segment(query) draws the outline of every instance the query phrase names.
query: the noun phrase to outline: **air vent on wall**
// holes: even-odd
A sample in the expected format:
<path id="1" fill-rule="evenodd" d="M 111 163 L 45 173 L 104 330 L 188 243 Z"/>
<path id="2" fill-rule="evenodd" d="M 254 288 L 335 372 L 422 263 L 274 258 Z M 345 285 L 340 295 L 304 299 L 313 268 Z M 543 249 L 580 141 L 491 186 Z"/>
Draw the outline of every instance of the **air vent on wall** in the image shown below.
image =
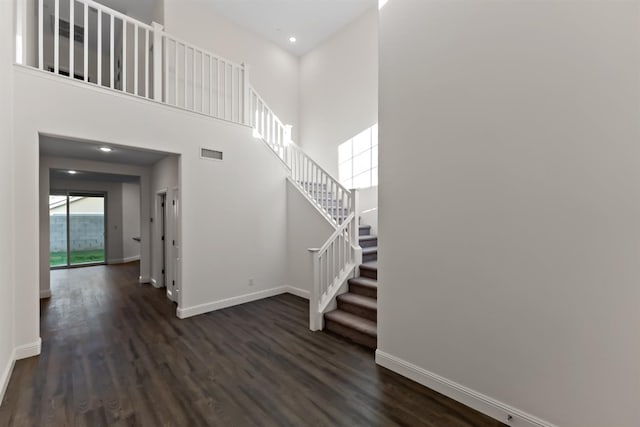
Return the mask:
<path id="1" fill-rule="evenodd" d="M 202 158 L 218 160 L 223 160 L 223 153 L 220 151 L 202 148 L 201 151 L 201 156 Z"/>

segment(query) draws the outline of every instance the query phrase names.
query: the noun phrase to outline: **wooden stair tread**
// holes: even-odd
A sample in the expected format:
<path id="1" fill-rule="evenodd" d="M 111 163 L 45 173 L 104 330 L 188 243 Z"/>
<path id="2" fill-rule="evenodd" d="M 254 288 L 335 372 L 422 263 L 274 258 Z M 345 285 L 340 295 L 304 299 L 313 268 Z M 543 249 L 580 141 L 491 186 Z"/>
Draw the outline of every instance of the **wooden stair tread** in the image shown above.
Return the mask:
<path id="1" fill-rule="evenodd" d="M 378 272 L 377 271 L 377 261 L 370 261 L 372 262 L 367 262 L 360 265 L 360 267 L 361 269 L 365 269 Z"/>
<path id="2" fill-rule="evenodd" d="M 362 248 L 362 253 L 364 254 L 377 253 L 378 247 L 376 246 L 372 246 L 374 247 L 366 247 Z"/>
<path id="3" fill-rule="evenodd" d="M 378 237 L 375 235 L 363 235 L 358 237 L 360 241 L 377 240 Z"/>
<path id="4" fill-rule="evenodd" d="M 373 289 L 377 289 L 378 285 L 378 281 L 369 278 L 363 277 L 359 277 L 355 278 L 349 279 L 349 283 L 351 284 L 355 284 L 359 285 L 363 287 L 367 287 Z"/>
<path id="5" fill-rule="evenodd" d="M 364 308 L 368 310 L 377 311 L 377 299 L 369 297 L 349 292 L 349 293 L 342 294 L 337 297 L 337 301 L 357 306 Z"/>
<path id="6" fill-rule="evenodd" d="M 336 323 L 372 337 L 377 337 L 377 326 L 375 322 L 338 309 L 327 313 L 325 313 L 325 319 Z"/>

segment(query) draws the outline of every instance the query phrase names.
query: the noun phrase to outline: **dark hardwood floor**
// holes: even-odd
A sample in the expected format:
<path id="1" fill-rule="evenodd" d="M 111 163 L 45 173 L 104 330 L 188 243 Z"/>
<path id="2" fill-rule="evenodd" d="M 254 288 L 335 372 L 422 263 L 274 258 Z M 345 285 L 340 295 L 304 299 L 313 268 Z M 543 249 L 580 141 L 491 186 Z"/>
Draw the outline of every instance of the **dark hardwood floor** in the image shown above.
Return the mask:
<path id="1" fill-rule="evenodd" d="M 203 425 L 228 426 L 497 426 L 501 424 L 385 369 L 375 365 L 372 352 L 328 333 L 313 333 L 308 330 L 308 304 L 301 298 L 283 295 L 183 320 L 175 318 L 175 305 L 166 299 L 164 291 L 137 284 L 138 265 L 102 266 L 52 272 L 52 298 L 41 303 L 42 356 L 17 362 L 0 413 L 0 426 L 199 426 Z"/>

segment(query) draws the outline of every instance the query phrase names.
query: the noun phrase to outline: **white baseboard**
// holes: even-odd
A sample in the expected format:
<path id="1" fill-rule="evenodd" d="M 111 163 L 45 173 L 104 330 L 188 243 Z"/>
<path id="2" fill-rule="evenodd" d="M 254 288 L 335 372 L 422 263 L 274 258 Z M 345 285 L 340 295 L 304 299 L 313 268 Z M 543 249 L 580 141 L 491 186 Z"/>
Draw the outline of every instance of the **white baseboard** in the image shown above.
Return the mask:
<path id="1" fill-rule="evenodd" d="M 41 337 L 36 342 L 16 347 L 14 352 L 15 360 L 19 360 L 39 355 L 41 352 Z"/>
<path id="2" fill-rule="evenodd" d="M 123 258 L 117 259 L 111 259 L 107 260 L 107 264 L 111 265 L 116 264 L 123 264 L 141 260 L 139 255 L 136 256 Z"/>
<path id="3" fill-rule="evenodd" d="M 510 426 L 519 427 L 557 427 L 552 424 L 510 406 L 431 372 L 380 350 L 376 350 L 376 364 L 395 372 L 446 396 L 478 411 Z"/>
<path id="4" fill-rule="evenodd" d="M 298 288 L 291 286 L 285 286 L 286 290 L 285 292 L 289 293 L 302 298 L 309 300 L 310 298 L 310 291 Z"/>
<path id="5" fill-rule="evenodd" d="M 0 405 L 4 398 L 10 379 L 13 369 L 15 365 L 15 349 L 11 354 L 6 366 L 3 370 L 0 377 Z"/>
<path id="6" fill-rule="evenodd" d="M 282 286 L 279 287 L 252 293 L 207 303 L 185 308 L 177 308 L 177 317 L 182 319 L 234 306 L 274 296 L 288 292 L 289 286 Z"/>
<path id="7" fill-rule="evenodd" d="M 151 283 L 151 278 L 147 276 L 139 276 L 139 283 L 142 284 Z"/>
<path id="8" fill-rule="evenodd" d="M 45 289 L 47 290 L 40 290 L 40 299 L 46 299 L 51 297 L 51 290 L 49 289 Z"/>
<path id="9" fill-rule="evenodd" d="M 155 278 L 151 278 L 149 283 L 155 288 L 161 288 L 164 286 L 159 285 L 158 282 Z"/>

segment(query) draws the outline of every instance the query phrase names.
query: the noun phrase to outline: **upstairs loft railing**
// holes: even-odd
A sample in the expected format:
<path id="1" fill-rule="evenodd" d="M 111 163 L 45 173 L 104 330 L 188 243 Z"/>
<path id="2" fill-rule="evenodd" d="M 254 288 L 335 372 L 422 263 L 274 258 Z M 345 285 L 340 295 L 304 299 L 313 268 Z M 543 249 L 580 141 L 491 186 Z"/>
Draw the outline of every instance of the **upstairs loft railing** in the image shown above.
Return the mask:
<path id="1" fill-rule="evenodd" d="M 291 126 L 285 125 L 250 84 L 248 67 L 221 57 L 171 35 L 158 23 L 146 24 L 91 0 L 37 0 L 37 55 L 34 66 L 42 70 L 94 85 L 173 106 L 182 109 L 252 127 L 255 137 L 262 139 L 289 169 L 291 181 L 335 228 L 335 232 L 319 250 L 313 251 L 314 277 L 310 309 L 311 329 L 322 329 L 322 314 L 348 276 L 353 274 L 361 259 L 361 252 L 357 242 L 358 224 L 355 195 L 341 184 L 291 140 Z"/>
<path id="2" fill-rule="evenodd" d="M 37 45 L 38 53 L 35 65 L 40 69 L 102 87 L 153 100 L 217 118 L 248 125 L 248 79 L 246 67 L 223 58 L 175 37 L 164 31 L 161 25 L 155 23 L 149 25 L 91 0 L 38 0 Z"/>

